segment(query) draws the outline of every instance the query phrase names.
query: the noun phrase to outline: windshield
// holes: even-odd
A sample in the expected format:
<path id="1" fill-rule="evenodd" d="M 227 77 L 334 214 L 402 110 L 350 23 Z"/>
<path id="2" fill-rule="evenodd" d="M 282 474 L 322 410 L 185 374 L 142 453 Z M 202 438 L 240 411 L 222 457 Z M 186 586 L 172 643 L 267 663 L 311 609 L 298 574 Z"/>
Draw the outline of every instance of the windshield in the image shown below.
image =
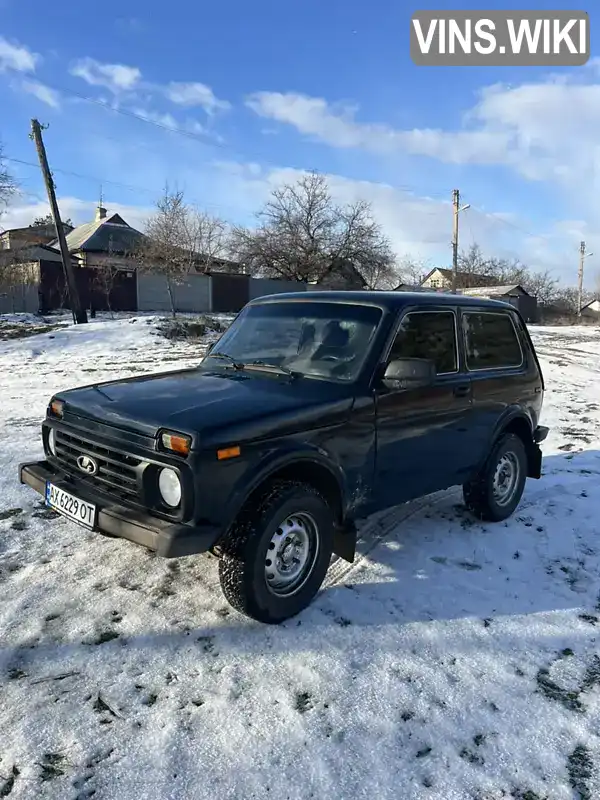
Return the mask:
<path id="1" fill-rule="evenodd" d="M 206 359 L 223 368 L 245 365 L 262 365 L 276 367 L 306 376 L 338 381 L 352 381 L 357 377 L 364 363 L 370 345 L 382 315 L 381 309 L 369 306 L 336 303 L 303 301 L 271 303 L 246 307 Z"/>

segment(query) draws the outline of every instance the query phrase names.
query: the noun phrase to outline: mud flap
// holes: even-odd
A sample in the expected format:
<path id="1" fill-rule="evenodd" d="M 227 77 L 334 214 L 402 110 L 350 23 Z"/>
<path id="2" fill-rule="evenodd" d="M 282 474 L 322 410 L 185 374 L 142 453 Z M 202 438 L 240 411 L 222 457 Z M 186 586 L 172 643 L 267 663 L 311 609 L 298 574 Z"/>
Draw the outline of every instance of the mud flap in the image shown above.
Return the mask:
<path id="1" fill-rule="evenodd" d="M 334 533 L 333 552 L 340 558 L 349 563 L 353 563 L 355 558 L 356 551 L 357 533 L 355 524 L 349 524 L 345 527 L 336 526 Z"/>
<path id="2" fill-rule="evenodd" d="M 540 479 L 542 471 L 542 452 L 540 447 L 535 442 L 531 442 L 528 448 L 528 478 Z"/>

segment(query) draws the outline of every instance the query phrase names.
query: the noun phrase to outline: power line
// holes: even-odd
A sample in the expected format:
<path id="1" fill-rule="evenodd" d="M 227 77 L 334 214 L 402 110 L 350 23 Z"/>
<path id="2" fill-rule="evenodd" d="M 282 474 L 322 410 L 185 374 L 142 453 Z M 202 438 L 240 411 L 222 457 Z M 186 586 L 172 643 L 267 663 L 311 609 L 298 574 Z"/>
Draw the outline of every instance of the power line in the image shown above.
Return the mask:
<path id="1" fill-rule="evenodd" d="M 121 115 L 130 118 L 172 134 L 179 135 L 190 140 L 195 141 L 208 147 L 225 150 L 233 154 L 240 151 L 227 144 L 178 127 L 173 127 L 159 122 L 136 112 L 112 106 L 105 102 L 79 93 L 73 90 L 44 82 L 48 87 L 58 92 L 72 96 L 100 107 L 106 111 Z M 397 191 L 415 196 L 418 201 L 422 202 L 428 199 L 440 199 L 447 201 L 446 193 L 435 193 L 424 197 L 420 194 L 420 190 L 413 186 L 401 184 L 391 187 Z M 281 164 L 266 158 L 262 154 L 245 151 L 244 158 L 255 158 L 263 164 L 281 169 Z M 122 140 L 103 134 L 97 138 L 110 140 L 122 144 Z M 142 143 L 136 143 L 136 146 L 146 146 Z M 310 171 L 305 166 L 301 171 Z"/>
<path id="2" fill-rule="evenodd" d="M 159 190 L 152 189 L 134 184 L 128 184 L 108 179 L 68 170 L 58 167 L 53 167 L 51 172 L 55 173 L 65 175 L 94 183 L 97 185 L 111 185 L 135 193 L 143 193 L 155 198 L 158 196 Z M 229 210 L 234 210 L 234 206 L 201 201 L 194 197 L 190 197 L 191 202 L 199 206 L 218 209 Z M 38 165 L 26 160 L 9 157 L 5 157 L 3 160 L 38 169 Z"/>
<path id="3" fill-rule="evenodd" d="M 520 226 L 496 214 L 487 212 L 482 208 L 475 205 L 471 204 L 472 208 L 484 215 L 486 219 L 496 223 L 499 223 L 518 231 L 527 237 L 545 243 L 549 243 L 548 236 L 543 234 L 535 234 Z M 563 257 L 568 264 L 573 257 L 573 253 L 566 250 L 561 250 L 556 253 Z M 556 267 L 549 267 L 548 272 L 555 272 L 560 268 Z M 518 257 L 516 252 L 510 248 L 515 256 Z"/>

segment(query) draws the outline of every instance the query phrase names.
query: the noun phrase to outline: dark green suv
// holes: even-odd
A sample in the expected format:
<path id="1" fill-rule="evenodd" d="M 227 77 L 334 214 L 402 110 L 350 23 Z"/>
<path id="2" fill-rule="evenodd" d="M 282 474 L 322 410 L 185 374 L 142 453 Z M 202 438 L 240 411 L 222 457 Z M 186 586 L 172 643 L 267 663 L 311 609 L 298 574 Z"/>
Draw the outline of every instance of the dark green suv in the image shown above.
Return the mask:
<path id="1" fill-rule="evenodd" d="M 480 518 L 497 522 L 510 516 L 519 503 L 527 477 L 541 477 L 541 442 L 548 431 L 539 425 L 544 389 L 542 374 L 526 327 L 517 311 L 508 304 L 453 295 L 369 292 L 309 292 L 261 298 L 250 303 L 195 368 L 91 385 L 59 393 L 51 399 L 42 431 L 46 460 L 20 465 L 20 479 L 44 496 L 47 504 L 85 527 L 142 545 L 169 559 L 210 551 L 220 557 L 220 581 L 226 598 L 238 610 L 265 623 L 278 623 L 306 608 L 320 588 L 334 553 L 351 563 L 356 553 L 356 519 L 453 485 L 463 485 L 466 507 Z"/>

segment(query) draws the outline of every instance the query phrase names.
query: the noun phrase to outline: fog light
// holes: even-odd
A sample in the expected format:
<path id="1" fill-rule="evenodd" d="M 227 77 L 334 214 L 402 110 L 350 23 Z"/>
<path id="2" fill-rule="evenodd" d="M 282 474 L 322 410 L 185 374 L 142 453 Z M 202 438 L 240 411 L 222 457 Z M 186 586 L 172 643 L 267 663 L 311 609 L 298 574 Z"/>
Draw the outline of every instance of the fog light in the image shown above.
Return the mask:
<path id="1" fill-rule="evenodd" d="M 158 484 L 161 497 L 165 504 L 173 508 L 177 507 L 181 501 L 182 492 L 180 480 L 176 472 L 169 468 L 165 468 L 160 471 Z"/>
<path id="2" fill-rule="evenodd" d="M 56 446 L 56 432 L 54 428 L 51 428 L 48 435 L 48 446 L 49 450 L 53 456 L 57 457 Z"/>

